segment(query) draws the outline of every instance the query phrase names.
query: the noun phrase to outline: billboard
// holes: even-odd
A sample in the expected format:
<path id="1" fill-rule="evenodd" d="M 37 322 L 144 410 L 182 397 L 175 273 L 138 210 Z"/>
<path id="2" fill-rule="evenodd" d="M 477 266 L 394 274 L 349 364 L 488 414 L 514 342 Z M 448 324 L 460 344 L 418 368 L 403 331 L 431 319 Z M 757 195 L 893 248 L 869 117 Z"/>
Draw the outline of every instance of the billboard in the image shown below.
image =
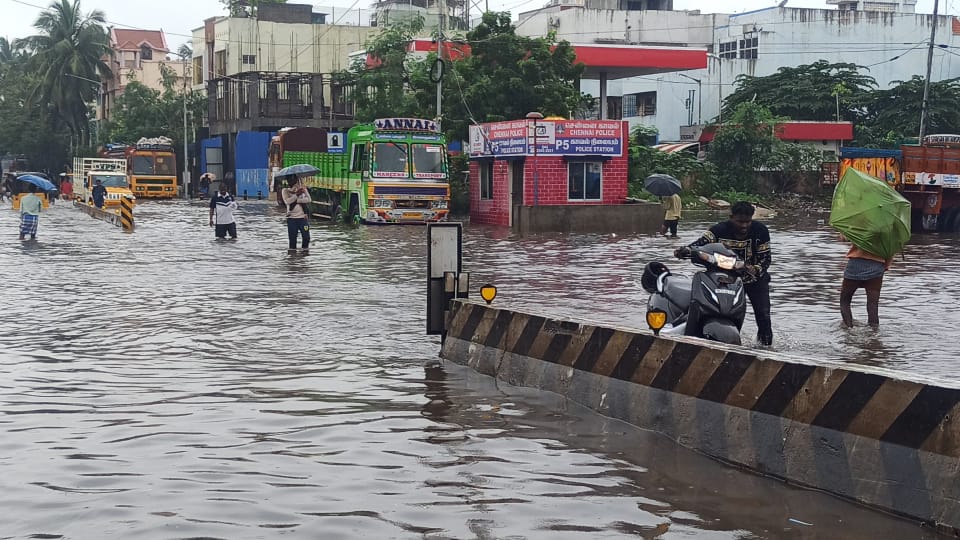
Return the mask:
<path id="1" fill-rule="evenodd" d="M 500 157 L 533 155 L 535 147 L 537 155 L 556 156 L 602 156 L 619 157 L 623 155 L 625 139 L 625 129 L 622 121 L 612 120 L 544 120 L 536 122 L 536 133 L 534 133 L 534 122 L 530 120 L 511 121 L 476 125 L 470 127 L 470 157 Z"/>

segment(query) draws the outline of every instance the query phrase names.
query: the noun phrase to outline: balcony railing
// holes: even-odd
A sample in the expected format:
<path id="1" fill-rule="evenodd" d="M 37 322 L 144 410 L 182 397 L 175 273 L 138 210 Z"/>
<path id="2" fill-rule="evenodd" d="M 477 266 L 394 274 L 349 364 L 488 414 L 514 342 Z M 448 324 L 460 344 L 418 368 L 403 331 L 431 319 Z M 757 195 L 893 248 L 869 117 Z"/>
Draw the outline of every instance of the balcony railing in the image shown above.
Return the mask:
<path id="1" fill-rule="evenodd" d="M 334 82 L 331 74 L 254 72 L 247 72 L 228 77 L 224 77 L 208 81 L 208 113 L 210 123 L 250 119 L 257 125 L 262 121 L 267 124 L 286 119 L 352 119 L 354 114 L 354 103 L 352 97 L 352 87 Z"/>

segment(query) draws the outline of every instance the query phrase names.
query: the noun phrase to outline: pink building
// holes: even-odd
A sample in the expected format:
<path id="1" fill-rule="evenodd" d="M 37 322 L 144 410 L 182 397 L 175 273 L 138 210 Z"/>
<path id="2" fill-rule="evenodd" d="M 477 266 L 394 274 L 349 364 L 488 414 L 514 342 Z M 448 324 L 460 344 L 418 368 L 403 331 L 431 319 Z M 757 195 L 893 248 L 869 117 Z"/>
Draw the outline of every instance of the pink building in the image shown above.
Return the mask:
<path id="1" fill-rule="evenodd" d="M 607 231 L 654 230 L 660 212 L 658 204 L 651 223 L 644 217 L 638 222 L 638 213 L 649 205 L 626 203 L 628 176 L 628 124 L 618 120 L 569 120 L 548 118 L 515 120 L 471 126 L 470 135 L 470 214 L 472 223 L 509 226 L 531 232 L 556 231 Z M 536 129 L 536 146 L 532 141 Z"/>

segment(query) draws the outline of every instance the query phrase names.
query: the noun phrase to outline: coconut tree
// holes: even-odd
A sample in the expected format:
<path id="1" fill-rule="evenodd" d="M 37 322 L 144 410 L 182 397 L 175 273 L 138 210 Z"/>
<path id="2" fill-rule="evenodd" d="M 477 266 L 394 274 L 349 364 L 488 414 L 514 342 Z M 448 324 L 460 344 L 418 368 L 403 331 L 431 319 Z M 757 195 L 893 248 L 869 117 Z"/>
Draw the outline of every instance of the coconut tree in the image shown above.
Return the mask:
<path id="1" fill-rule="evenodd" d="M 105 26 L 105 15 L 101 10 L 95 10 L 83 15 L 79 0 L 61 0 L 54 2 L 39 15 L 34 25 L 41 33 L 24 39 L 24 45 L 33 53 L 34 69 L 37 76 L 37 85 L 32 95 L 34 100 L 47 105 L 47 111 L 68 127 L 74 136 L 81 138 L 88 132 L 88 105 L 96 98 L 101 76 L 106 77 L 112 76 L 110 68 L 105 60 L 111 53 L 110 41 Z"/>

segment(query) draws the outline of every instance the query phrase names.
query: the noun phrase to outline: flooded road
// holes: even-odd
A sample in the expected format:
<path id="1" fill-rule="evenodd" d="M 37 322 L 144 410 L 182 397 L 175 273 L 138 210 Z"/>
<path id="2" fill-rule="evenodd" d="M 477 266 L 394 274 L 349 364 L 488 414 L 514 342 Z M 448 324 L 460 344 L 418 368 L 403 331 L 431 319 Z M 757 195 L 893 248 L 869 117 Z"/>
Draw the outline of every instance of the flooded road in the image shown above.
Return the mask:
<path id="1" fill-rule="evenodd" d="M 0 204 L 0 269 L 7 285 L 0 292 L 5 312 L 0 337 L 0 506 L 0 538 L 215 538 L 434 539 L 739 538 L 931 538 L 930 533 L 908 522 L 722 466 L 655 435 L 603 417 L 548 394 L 509 387 L 448 362 L 436 367 L 439 340 L 424 335 L 425 233 L 422 227 L 314 227 L 310 254 L 287 255 L 283 220 L 268 203 L 243 203 L 237 242 L 215 242 L 203 203 L 145 203 L 136 209 L 137 231 L 130 235 L 61 204 L 42 217 L 37 243 L 16 241 L 16 214 Z M 913 246 L 889 274 L 881 306 L 882 330 L 840 330 L 835 295 L 845 250 L 813 216 L 810 223 L 775 223 L 774 315 L 777 349 L 877 365 L 932 377 L 953 377 L 957 345 L 937 338 L 955 325 L 950 313 L 949 262 L 960 248 L 957 238 L 930 237 Z M 642 324 L 645 295 L 634 283 L 648 257 L 661 256 L 678 243 L 646 236 L 554 236 L 514 239 L 499 229 L 466 228 L 464 262 L 475 284 L 489 280 L 499 286 L 498 304 L 630 326 Z M 692 240 L 708 222 L 681 224 L 682 241 Z M 854 310 L 862 320 L 863 299 Z"/>

